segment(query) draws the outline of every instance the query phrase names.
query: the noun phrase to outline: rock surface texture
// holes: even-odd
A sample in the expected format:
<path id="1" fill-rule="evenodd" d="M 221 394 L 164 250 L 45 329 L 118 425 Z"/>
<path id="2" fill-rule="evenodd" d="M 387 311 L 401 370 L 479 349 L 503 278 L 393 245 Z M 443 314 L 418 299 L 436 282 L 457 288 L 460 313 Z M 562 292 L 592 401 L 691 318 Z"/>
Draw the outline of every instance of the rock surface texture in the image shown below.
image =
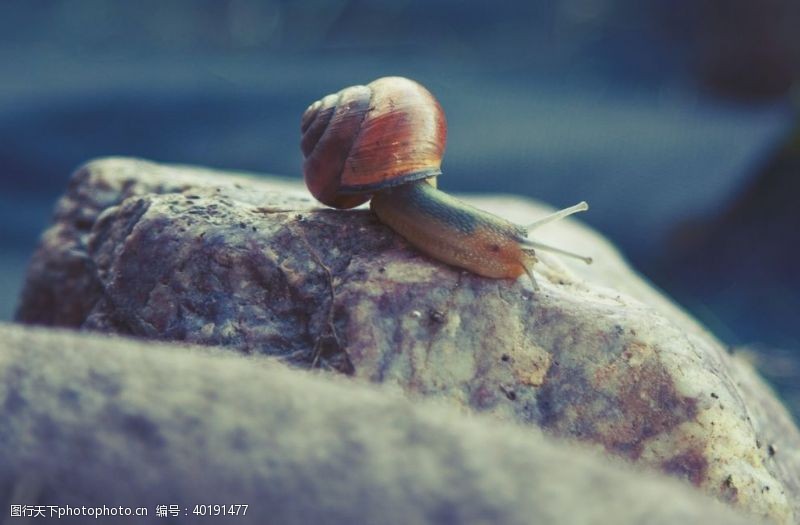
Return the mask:
<path id="1" fill-rule="evenodd" d="M 575 438 L 599 449 L 688 481 L 703 491 L 752 514 L 788 524 L 800 516 L 800 434 L 783 407 L 750 368 L 680 310 L 638 278 L 600 236 L 570 220 L 549 227 L 537 239 L 592 256 L 597 262 L 589 268 L 549 258 L 535 268 L 541 290 L 533 291 L 528 281 L 489 280 L 449 267 L 417 253 L 366 210 L 344 211 L 321 209 L 296 185 L 183 167 L 169 167 L 131 159 L 105 159 L 88 164 L 76 173 L 32 262 L 17 319 L 28 323 L 76 327 L 157 339 L 225 346 L 247 353 L 274 355 L 297 365 L 328 368 L 371 381 L 398 385 L 409 394 L 443 399 L 500 419 L 535 425 L 554 435 Z M 473 199 L 473 203 L 523 224 L 546 212 L 544 208 L 516 199 Z"/>
<path id="2" fill-rule="evenodd" d="M 487 416 L 469 417 L 446 406 L 409 400 L 398 392 L 325 374 L 294 370 L 266 357 L 240 357 L 230 352 L 52 330 L 31 329 L 0 324 L 0 399 L 3 403 L 3 423 L 0 427 L 0 496 L 6 513 L 11 505 L 129 506 L 149 508 L 148 517 L 58 519 L 58 523 L 114 523 L 351 524 L 360 523 L 405 524 L 456 523 L 576 525 L 602 522 L 620 525 L 701 523 L 711 525 L 745 525 L 753 522 L 676 481 L 609 462 L 589 451 L 548 437 L 535 429 L 493 422 Z M 195 504 L 250 505 L 245 516 L 215 517 L 193 515 Z M 155 505 L 179 505 L 190 513 L 174 521 L 155 516 Z"/>

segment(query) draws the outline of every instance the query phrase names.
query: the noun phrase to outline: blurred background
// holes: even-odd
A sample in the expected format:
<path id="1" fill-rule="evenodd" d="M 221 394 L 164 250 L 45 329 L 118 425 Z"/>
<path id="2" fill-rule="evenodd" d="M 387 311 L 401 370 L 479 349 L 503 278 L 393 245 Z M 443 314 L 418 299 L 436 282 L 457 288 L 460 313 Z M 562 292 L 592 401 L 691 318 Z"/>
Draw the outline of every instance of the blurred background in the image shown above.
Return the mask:
<path id="1" fill-rule="evenodd" d="M 102 0 L 0 2 L 0 320 L 11 320 L 29 256 L 72 170 L 90 158 L 108 155 L 139 156 L 162 162 L 188 163 L 300 177 L 299 120 L 307 105 L 324 94 L 385 75 L 407 75 L 426 85 L 441 101 L 449 120 L 449 141 L 441 187 L 457 192 L 513 193 L 538 198 L 559 208 L 586 199 L 593 208 L 581 218 L 611 237 L 638 270 L 669 293 L 732 347 L 748 347 L 777 389 L 795 408 L 800 406 L 800 273 L 797 269 L 800 253 L 800 133 L 798 83 L 800 74 L 800 3 L 795 0 L 547 0 L 474 3 L 451 0 L 307 0 L 291 1 L 218 0 L 110 2 Z"/>

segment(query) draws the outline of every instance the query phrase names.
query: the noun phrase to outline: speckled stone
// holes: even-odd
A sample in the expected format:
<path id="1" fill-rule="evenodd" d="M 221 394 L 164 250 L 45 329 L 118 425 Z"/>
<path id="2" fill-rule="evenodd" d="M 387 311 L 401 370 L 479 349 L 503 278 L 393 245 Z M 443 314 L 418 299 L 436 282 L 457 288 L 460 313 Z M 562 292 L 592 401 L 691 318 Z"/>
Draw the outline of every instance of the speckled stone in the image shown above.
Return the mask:
<path id="1" fill-rule="evenodd" d="M 529 281 L 488 280 L 433 261 L 415 251 L 365 209 L 346 211 L 321 209 L 296 185 L 183 167 L 169 167 L 131 159 L 103 159 L 78 170 L 32 263 L 18 315 L 19 321 L 82 328 L 160 339 L 224 346 L 244 352 L 274 355 L 296 365 L 328 368 L 371 381 L 398 385 L 409 394 L 441 398 L 501 419 L 537 425 L 553 435 L 576 438 L 604 451 L 681 478 L 723 501 L 786 524 L 800 514 L 800 435 L 784 409 L 748 366 L 734 357 L 711 335 L 632 272 L 604 238 L 571 219 L 545 228 L 537 240 L 592 256 L 596 262 L 590 268 L 544 255 L 535 269 L 541 290 L 534 291 Z M 473 203 L 522 224 L 546 213 L 547 208 L 514 198 L 472 199 Z"/>

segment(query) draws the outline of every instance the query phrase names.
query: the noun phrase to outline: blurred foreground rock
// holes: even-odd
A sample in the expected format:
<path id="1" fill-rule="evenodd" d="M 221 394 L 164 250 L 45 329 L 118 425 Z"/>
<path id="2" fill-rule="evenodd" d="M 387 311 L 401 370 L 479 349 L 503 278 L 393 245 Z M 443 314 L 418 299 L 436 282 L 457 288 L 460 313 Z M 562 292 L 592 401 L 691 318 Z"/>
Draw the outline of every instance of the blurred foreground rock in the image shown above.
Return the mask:
<path id="1" fill-rule="evenodd" d="M 147 507 L 148 517 L 103 518 L 97 523 L 165 523 L 165 518 L 155 516 L 156 505 L 178 505 L 189 513 L 175 522 L 318 524 L 371 523 L 541 523 L 566 524 L 605 522 L 619 524 L 744 524 L 752 521 L 672 480 L 610 462 L 582 448 L 553 440 L 534 429 L 492 422 L 488 417 L 468 417 L 440 404 L 412 402 L 398 393 L 328 375 L 293 370 L 270 358 L 246 358 L 216 349 L 174 346 L 103 336 L 0 325 L 0 395 L 3 423 L 0 427 L 0 497 L 7 513 L 11 505 Z M 248 505 L 247 514 L 225 518 L 193 515 L 196 504 Z M 57 520 L 61 523 L 94 523 L 93 516 Z"/>
<path id="2" fill-rule="evenodd" d="M 527 281 L 491 281 L 442 265 L 417 253 L 365 210 L 345 212 L 318 208 L 297 186 L 189 168 L 168 167 L 130 159 L 106 159 L 89 164 L 77 172 L 32 263 L 18 314 L 20 322 L 69 326 L 150 338 L 226 346 L 243 352 L 273 355 L 300 366 L 321 366 L 373 381 L 398 385 L 407 393 L 440 398 L 505 420 L 534 424 L 554 435 L 576 438 L 603 450 L 683 479 L 707 493 L 756 515 L 791 524 L 800 513 L 800 435 L 783 407 L 747 364 L 732 358 L 716 339 L 636 276 L 601 237 L 572 220 L 551 226 L 538 239 L 595 257 L 592 267 L 564 265 L 553 259 L 538 268 L 541 291 L 534 292 Z M 472 199 L 479 205 L 523 224 L 547 211 L 517 199 Z"/>

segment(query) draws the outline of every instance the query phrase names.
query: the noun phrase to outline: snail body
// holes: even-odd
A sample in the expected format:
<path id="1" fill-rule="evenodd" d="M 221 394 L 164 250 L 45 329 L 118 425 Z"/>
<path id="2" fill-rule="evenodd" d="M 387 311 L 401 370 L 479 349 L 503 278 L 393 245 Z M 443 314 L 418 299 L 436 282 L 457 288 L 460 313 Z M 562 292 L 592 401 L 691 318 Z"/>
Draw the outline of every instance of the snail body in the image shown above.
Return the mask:
<path id="1" fill-rule="evenodd" d="M 353 208 L 372 198 L 370 207 L 380 220 L 421 251 L 438 260 L 488 278 L 511 279 L 527 274 L 536 287 L 532 267 L 537 261 L 535 249 L 543 249 L 579 258 L 588 263 L 590 259 L 529 240 L 528 231 L 557 219 L 588 208 L 585 202 L 555 213 L 527 226 L 521 226 L 465 203 L 437 189 L 436 184 L 446 143 L 446 122 L 440 105 L 426 89 L 414 81 L 399 77 L 384 77 L 364 86 L 349 87 L 311 104 L 303 116 L 301 148 L 305 157 L 303 169 L 307 186 L 316 199 L 327 205 L 339 208 Z"/>
<path id="2" fill-rule="evenodd" d="M 423 252 L 436 259 L 490 278 L 517 278 L 535 263 L 535 256 L 523 251 L 520 240 L 525 238 L 525 229 L 497 216 L 466 204 L 427 184 L 415 183 L 400 186 L 376 193 L 371 202 L 371 208 L 382 222 L 394 230 Z"/>

